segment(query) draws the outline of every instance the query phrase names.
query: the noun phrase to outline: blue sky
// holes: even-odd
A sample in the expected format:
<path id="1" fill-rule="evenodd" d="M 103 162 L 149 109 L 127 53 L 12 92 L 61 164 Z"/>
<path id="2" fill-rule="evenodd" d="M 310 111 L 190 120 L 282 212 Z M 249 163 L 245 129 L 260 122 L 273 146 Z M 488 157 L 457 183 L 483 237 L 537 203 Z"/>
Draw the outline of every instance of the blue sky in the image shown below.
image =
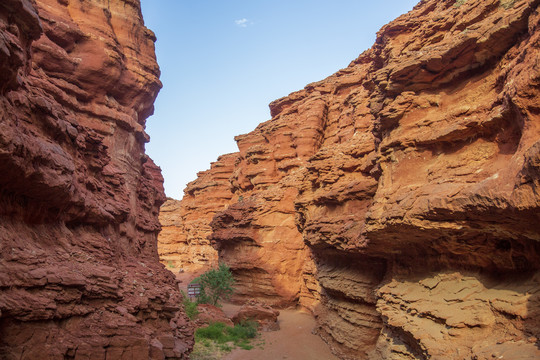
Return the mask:
<path id="1" fill-rule="evenodd" d="M 180 199 L 186 184 L 196 178 L 196 173 L 207 169 L 219 155 L 237 151 L 233 136 L 249 132 L 262 122 L 270 119 L 268 103 L 302 88 L 309 83 L 321 80 L 346 66 L 362 52 L 371 46 L 380 27 L 413 7 L 418 0 L 355 1 L 349 0 L 189 0 L 141 0 L 145 24 L 157 34 L 156 52 L 162 75 L 163 87 L 155 103 L 155 114 L 147 120 L 147 131 L 151 137 L 146 151 L 162 169 L 167 196 Z"/>

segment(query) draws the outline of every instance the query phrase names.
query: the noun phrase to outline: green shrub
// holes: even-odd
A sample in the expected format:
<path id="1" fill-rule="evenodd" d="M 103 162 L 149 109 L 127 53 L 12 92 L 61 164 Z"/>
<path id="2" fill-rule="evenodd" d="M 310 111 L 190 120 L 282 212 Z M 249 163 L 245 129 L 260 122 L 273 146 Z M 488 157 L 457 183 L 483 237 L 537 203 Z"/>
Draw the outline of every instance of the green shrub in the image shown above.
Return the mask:
<path id="1" fill-rule="evenodd" d="M 219 343 L 223 343 L 227 342 L 227 337 L 224 330 L 228 327 L 223 323 L 220 322 L 210 323 L 208 327 L 198 328 L 195 333 L 195 337 L 196 341 L 198 340 L 209 339 Z"/>
<path id="2" fill-rule="evenodd" d="M 463 5 L 467 0 L 456 0 L 455 4 L 454 2 L 454 7 L 459 7 Z"/>
<path id="3" fill-rule="evenodd" d="M 186 314 L 190 320 L 194 320 L 195 318 L 199 313 L 197 307 L 197 302 L 192 302 L 184 291 L 182 291 L 184 309 Z"/>
<path id="4" fill-rule="evenodd" d="M 225 324 L 218 322 L 212 323 L 206 327 L 197 329 L 195 333 L 195 339 L 196 343 L 201 343 L 207 347 L 211 347 L 211 343 L 210 340 L 218 344 L 221 351 L 228 351 L 232 350 L 230 343 L 243 349 L 249 350 L 254 347 L 250 343 L 252 339 L 256 337 L 258 324 L 254 321 L 245 321 L 232 327 L 226 326 Z"/>
<path id="5" fill-rule="evenodd" d="M 253 347 L 249 341 L 257 336 L 257 330 L 258 326 L 257 322 L 248 320 L 235 325 L 233 328 L 227 328 L 226 331 L 229 336 L 233 339 L 235 345 L 243 349 L 248 350 L 252 349 Z"/>
<path id="6" fill-rule="evenodd" d="M 218 269 L 211 269 L 192 281 L 192 283 L 199 283 L 201 286 L 200 293 L 197 297 L 197 302 L 211 304 L 219 307 L 218 302 L 223 299 L 229 299 L 234 291 L 233 284 L 234 286 L 234 279 L 228 266 L 224 264 L 220 264 Z"/>
<path id="7" fill-rule="evenodd" d="M 237 324 L 232 328 L 230 327 L 225 330 L 231 337 L 241 339 L 252 339 L 257 335 L 257 331 L 258 325 L 256 321 L 247 320 L 241 322 Z"/>

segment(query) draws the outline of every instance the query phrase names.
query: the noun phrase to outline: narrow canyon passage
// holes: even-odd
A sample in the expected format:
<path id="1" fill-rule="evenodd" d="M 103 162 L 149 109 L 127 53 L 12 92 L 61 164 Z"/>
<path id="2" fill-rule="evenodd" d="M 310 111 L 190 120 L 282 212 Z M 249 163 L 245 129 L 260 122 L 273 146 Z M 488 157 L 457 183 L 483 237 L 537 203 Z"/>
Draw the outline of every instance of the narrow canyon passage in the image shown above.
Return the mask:
<path id="1" fill-rule="evenodd" d="M 266 358 L 368 360 L 487 359 L 540 359 L 540 0 L 422 0 L 410 11 L 381 28 L 373 45 L 344 68 L 269 104 L 271 118 L 248 133 L 234 137 L 239 151 L 221 156 L 186 187 L 182 200 L 166 199 L 161 170 L 146 153 L 146 122 L 162 84 L 154 46 L 156 35 L 143 24 L 140 0 L 1 0 L 0 5 L 0 360 L 148 360 L 180 360 L 192 357 L 198 321 L 189 318 L 181 290 L 196 276 L 225 262 L 236 280 L 235 291 L 225 310 L 231 315 L 236 305 L 253 304 L 274 319 L 279 308 L 281 331 L 263 333 L 264 347 L 230 352 L 224 359 Z"/>
<path id="2" fill-rule="evenodd" d="M 240 303 L 252 298 L 277 307 L 300 306 L 315 315 L 316 332 L 340 359 L 489 359 L 495 357 L 533 359 L 540 357 L 540 276 L 540 191 L 540 113 L 538 109 L 540 34 L 540 1 L 427 1 L 422 1 L 412 10 L 379 30 L 375 44 L 344 69 L 270 104 L 272 119 L 260 124 L 253 132 L 235 137 L 239 152 L 223 155 L 186 187 L 182 201 L 169 200 L 162 214 L 164 230 L 159 240 L 162 261 L 177 269 L 206 269 L 220 262 L 230 265 L 239 289 L 233 300 Z"/>
<path id="3" fill-rule="evenodd" d="M 278 330 L 272 331 L 264 331 L 260 332 L 260 336 L 253 342 L 255 348 L 248 350 L 244 350 L 240 348 L 233 349 L 230 353 L 224 355 L 221 359 L 228 360 L 241 360 L 258 359 L 262 360 L 285 359 L 299 359 L 328 360 L 339 359 L 332 352 L 328 344 L 323 341 L 322 338 L 314 333 L 317 325 L 314 317 L 310 312 L 300 308 L 296 309 L 288 308 L 290 309 L 279 309 L 280 313 L 278 317 Z M 175 277 L 180 281 L 179 286 L 184 293 L 188 293 L 188 285 L 201 274 L 197 273 L 182 272 Z M 241 309 L 241 305 L 227 302 L 223 302 L 222 309 L 227 317 L 232 318 Z"/>

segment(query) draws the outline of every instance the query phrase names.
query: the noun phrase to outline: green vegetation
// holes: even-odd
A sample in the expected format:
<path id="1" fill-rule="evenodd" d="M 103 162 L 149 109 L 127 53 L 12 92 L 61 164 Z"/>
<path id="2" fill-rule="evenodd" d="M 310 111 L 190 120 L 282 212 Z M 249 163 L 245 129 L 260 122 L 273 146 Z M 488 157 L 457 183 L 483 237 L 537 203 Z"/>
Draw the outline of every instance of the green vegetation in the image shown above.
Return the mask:
<path id="1" fill-rule="evenodd" d="M 463 5 L 467 0 L 456 0 L 456 2 L 454 4 L 455 7 L 459 7 Z"/>
<path id="2" fill-rule="evenodd" d="M 246 321 L 231 327 L 219 322 L 212 323 L 207 327 L 197 329 L 195 333 L 195 343 L 193 351 L 190 356 L 190 360 L 214 360 L 221 359 L 225 353 L 229 352 L 237 347 L 247 350 L 253 349 L 252 341 L 256 338 L 258 324 L 254 321 Z M 258 345 L 263 346 L 262 342 Z"/>
<path id="3" fill-rule="evenodd" d="M 252 349 L 251 340 L 257 336 L 257 323 L 254 321 L 246 321 L 231 327 L 219 322 L 212 323 L 207 327 L 197 329 L 195 333 L 195 341 L 200 342 L 204 345 L 210 345 L 211 341 L 218 345 L 219 349 L 225 351 L 229 351 L 236 346 L 247 350 Z"/>
<path id="4" fill-rule="evenodd" d="M 173 261 L 168 260 L 170 261 L 167 261 L 167 267 L 170 268 L 174 268 L 174 266 L 172 262 Z"/>
<path id="5" fill-rule="evenodd" d="M 186 314 L 190 320 L 194 320 L 195 318 L 199 313 L 197 307 L 197 302 L 192 302 L 184 291 L 181 291 L 183 297 L 183 301 L 184 309 Z"/>
<path id="6" fill-rule="evenodd" d="M 228 352 L 237 347 L 247 350 L 253 349 L 252 341 L 257 335 L 257 330 L 258 324 L 254 321 L 245 321 L 232 327 L 219 322 L 210 323 L 207 327 L 198 328 L 195 333 L 195 345 L 189 359 L 196 360 L 215 360 L 220 359 Z M 233 292 L 234 279 L 228 266 L 221 263 L 217 269 L 211 269 L 192 281 L 192 283 L 197 283 L 201 285 L 200 292 L 195 303 L 190 301 L 186 294 L 182 292 L 184 298 L 183 302 L 186 314 L 192 320 L 198 315 L 197 304 L 206 303 L 219 306 L 218 301 L 228 299 Z M 262 342 L 256 345 L 263 346 Z"/>
<path id="7" fill-rule="evenodd" d="M 233 284 L 234 286 L 234 279 L 228 266 L 224 264 L 220 264 L 218 269 L 211 269 L 192 281 L 192 283 L 199 283 L 201 286 L 200 293 L 197 297 L 197 303 L 205 303 L 217 306 L 219 301 L 229 299 L 234 291 Z"/>

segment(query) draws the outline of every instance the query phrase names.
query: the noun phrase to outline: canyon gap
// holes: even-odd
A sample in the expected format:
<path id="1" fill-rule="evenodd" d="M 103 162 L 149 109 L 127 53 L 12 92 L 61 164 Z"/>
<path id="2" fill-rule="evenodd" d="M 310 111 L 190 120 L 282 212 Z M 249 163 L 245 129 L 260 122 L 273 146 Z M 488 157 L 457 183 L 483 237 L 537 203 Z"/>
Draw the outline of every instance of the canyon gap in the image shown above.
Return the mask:
<path id="1" fill-rule="evenodd" d="M 214 266 L 220 260 L 230 265 L 238 282 L 237 302 L 254 297 L 277 306 L 300 305 L 316 314 L 319 333 L 342 359 L 445 359 L 538 358 L 539 315 L 540 165 L 540 29 L 539 0 L 440 1 L 423 0 L 411 11 L 380 29 L 375 44 L 344 69 L 270 104 L 272 119 L 259 125 L 253 132 L 236 137 L 239 152 L 222 156 L 187 187 L 182 201 L 168 200 L 161 214 L 164 230 L 159 239 L 162 262 L 192 272 Z"/>

